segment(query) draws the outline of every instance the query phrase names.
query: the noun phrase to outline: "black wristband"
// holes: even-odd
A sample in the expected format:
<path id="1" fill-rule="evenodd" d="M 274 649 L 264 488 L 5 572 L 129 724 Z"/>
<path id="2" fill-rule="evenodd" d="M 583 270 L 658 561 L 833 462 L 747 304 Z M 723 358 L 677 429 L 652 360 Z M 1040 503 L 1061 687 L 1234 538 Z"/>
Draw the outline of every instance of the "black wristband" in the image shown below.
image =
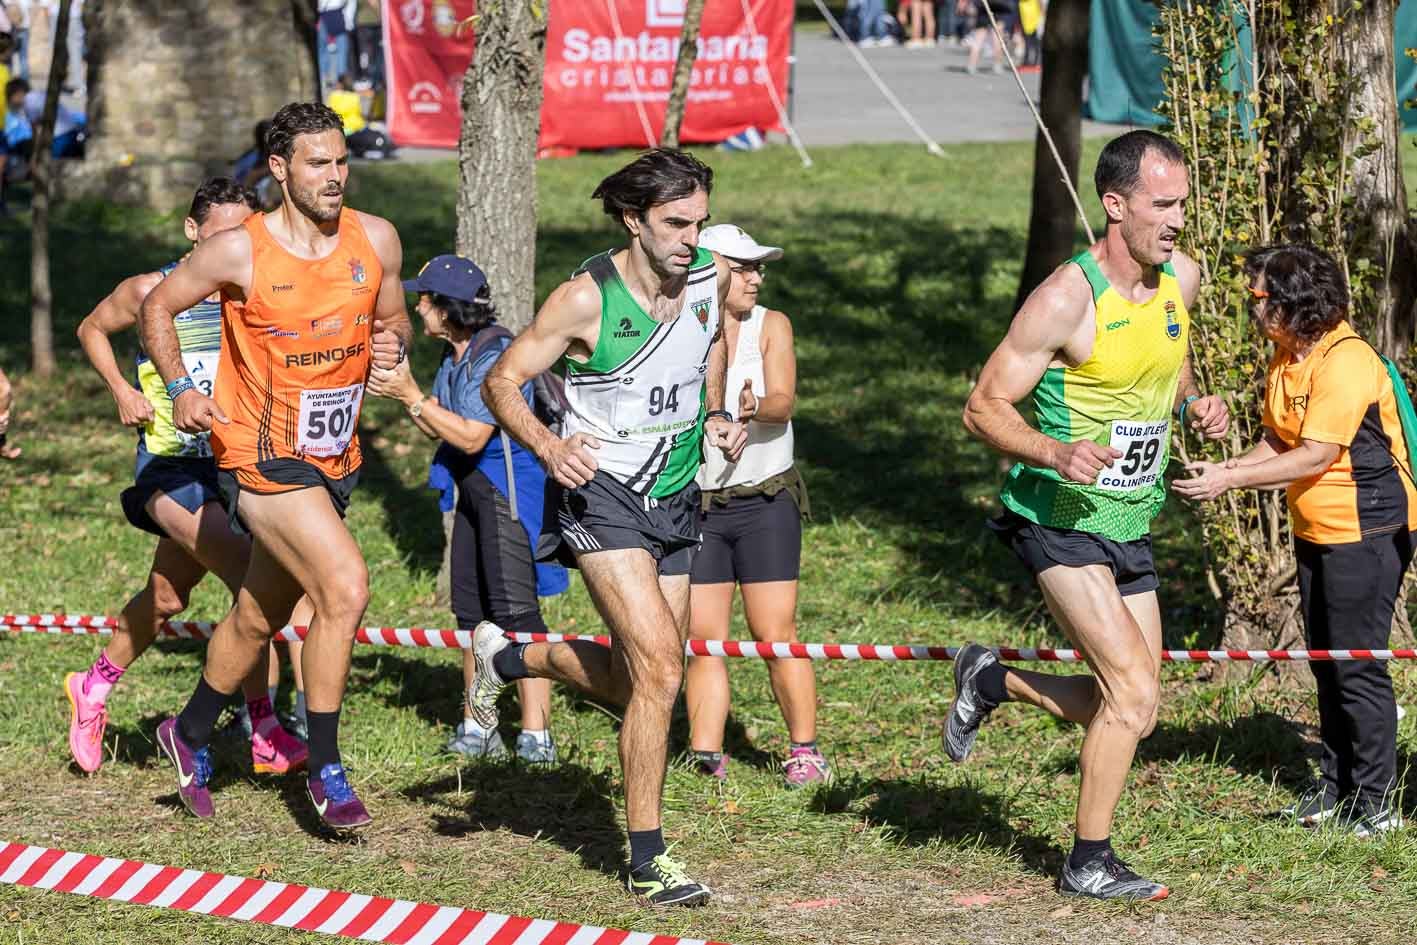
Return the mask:
<path id="1" fill-rule="evenodd" d="M 705 415 L 705 422 L 711 419 L 720 418 L 729 422 L 733 422 L 733 415 L 726 410 L 719 410 L 708 411 Z"/>

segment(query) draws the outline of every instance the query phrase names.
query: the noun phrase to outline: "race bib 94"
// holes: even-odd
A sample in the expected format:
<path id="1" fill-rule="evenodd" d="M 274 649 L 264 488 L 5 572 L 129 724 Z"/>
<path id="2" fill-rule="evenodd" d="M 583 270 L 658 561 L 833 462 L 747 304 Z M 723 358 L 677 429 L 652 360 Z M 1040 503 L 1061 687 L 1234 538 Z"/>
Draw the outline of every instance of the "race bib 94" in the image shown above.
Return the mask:
<path id="1" fill-rule="evenodd" d="M 1128 491 L 1153 485 L 1159 480 L 1169 429 L 1169 420 L 1156 421 L 1113 421 L 1111 427 L 1110 446 L 1122 454 L 1112 465 L 1103 469 L 1096 480 L 1098 488 L 1115 491 Z"/>

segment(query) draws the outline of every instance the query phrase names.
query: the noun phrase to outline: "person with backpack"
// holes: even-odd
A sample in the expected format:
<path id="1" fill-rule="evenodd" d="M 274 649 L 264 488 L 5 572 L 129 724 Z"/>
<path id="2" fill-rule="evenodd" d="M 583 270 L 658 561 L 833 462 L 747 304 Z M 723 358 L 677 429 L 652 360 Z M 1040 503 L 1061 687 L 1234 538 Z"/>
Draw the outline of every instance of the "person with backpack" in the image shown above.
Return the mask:
<path id="1" fill-rule="evenodd" d="M 1309 647 L 1320 649 L 1387 649 L 1396 599 L 1412 555 L 1417 508 L 1411 451 L 1417 423 L 1406 387 L 1396 369 L 1359 336 L 1348 321 L 1350 298 L 1341 270 L 1330 256 L 1309 245 L 1281 245 L 1255 249 L 1245 257 L 1254 322 L 1276 348 L 1267 372 L 1263 406 L 1263 436 L 1249 451 L 1221 462 L 1192 462 L 1185 467 L 1192 477 L 1175 481 L 1172 489 L 1188 499 L 1208 502 L 1236 488 L 1287 489 L 1302 615 Z M 1322 752 L 1319 778 L 1284 814 L 1310 827 L 1329 821 L 1358 837 L 1370 837 L 1402 827 L 1396 751 L 1397 706 L 1385 661 L 1310 662 L 1317 686 Z"/>
<path id="2" fill-rule="evenodd" d="M 430 481 L 456 484 L 455 517 L 451 541 L 451 604 L 458 628 L 470 630 L 487 619 L 512 632 L 547 632 L 537 598 L 562 593 L 570 584 L 564 567 L 535 564 L 532 551 L 541 533 L 545 473 L 532 454 L 507 437 L 485 405 L 479 390 L 488 372 L 512 340 L 512 333 L 498 324 L 485 275 L 473 261 L 451 254 L 434 257 L 404 288 L 419 295 L 417 309 L 427 335 L 447 343 L 430 392 L 422 391 L 405 360 L 392 370 L 371 370 L 369 392 L 401 401 L 415 425 L 428 437 L 441 440 Z M 516 740 L 516 755 L 529 763 L 555 763 L 558 752 L 549 731 L 550 681 L 527 678 L 518 682 L 522 729 Z M 464 717 L 447 746 L 450 751 L 470 757 L 502 757 L 507 751 L 496 728 L 483 729 L 465 704 Z M 473 650 L 463 650 L 465 691 L 473 683 Z M 523 385 L 522 395 L 535 410 L 540 378 Z"/>

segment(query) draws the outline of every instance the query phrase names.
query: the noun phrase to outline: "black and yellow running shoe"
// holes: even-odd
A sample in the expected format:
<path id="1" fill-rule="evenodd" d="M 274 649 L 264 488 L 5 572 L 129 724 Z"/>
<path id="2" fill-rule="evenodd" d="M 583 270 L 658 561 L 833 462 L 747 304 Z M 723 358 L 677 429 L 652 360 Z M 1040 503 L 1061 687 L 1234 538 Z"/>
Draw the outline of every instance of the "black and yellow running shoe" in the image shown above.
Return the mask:
<path id="1" fill-rule="evenodd" d="M 629 871 L 626 884 L 630 892 L 656 906 L 701 906 L 708 902 L 711 892 L 706 885 L 692 881 L 686 874 L 684 866 L 665 853 L 661 853 L 648 862 Z"/>

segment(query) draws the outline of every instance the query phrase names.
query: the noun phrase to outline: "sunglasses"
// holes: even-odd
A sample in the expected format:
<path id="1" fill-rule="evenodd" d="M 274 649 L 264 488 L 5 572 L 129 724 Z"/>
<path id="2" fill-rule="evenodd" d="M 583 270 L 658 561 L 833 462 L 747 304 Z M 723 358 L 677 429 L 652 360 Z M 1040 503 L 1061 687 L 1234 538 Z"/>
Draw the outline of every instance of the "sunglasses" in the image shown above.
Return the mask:
<path id="1" fill-rule="evenodd" d="M 767 264 L 760 262 L 748 262 L 735 265 L 730 265 L 730 272 L 735 274 L 756 273 L 764 276 L 767 270 Z"/>

